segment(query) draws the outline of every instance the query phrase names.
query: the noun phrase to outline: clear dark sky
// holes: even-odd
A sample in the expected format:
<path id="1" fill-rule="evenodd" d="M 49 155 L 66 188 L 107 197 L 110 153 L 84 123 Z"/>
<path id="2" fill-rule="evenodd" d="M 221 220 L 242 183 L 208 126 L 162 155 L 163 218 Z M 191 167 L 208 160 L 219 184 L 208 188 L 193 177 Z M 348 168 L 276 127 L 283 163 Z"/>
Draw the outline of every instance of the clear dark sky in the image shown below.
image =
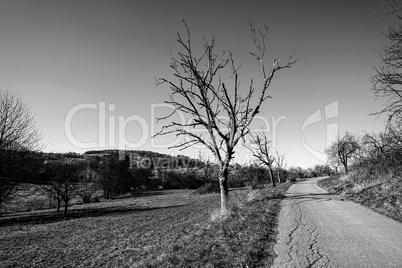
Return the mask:
<path id="1" fill-rule="evenodd" d="M 249 19 L 257 28 L 264 23 L 269 27 L 266 63 L 277 57 L 285 63 L 291 54 L 300 59 L 291 69 L 282 71 L 274 79 L 270 92 L 273 97 L 265 103 L 255 128 L 265 122 L 270 125 L 270 135 L 277 151 L 287 156 L 289 166 L 308 167 L 318 163 L 327 141 L 332 140 L 337 126 L 341 134 L 347 130 L 360 136 L 365 132 L 378 132 L 384 128 L 384 119 L 368 115 L 381 109 L 381 100 L 376 102 L 371 91 L 370 76 L 374 73 L 373 66 L 379 66 L 380 54 L 387 42 L 382 33 L 387 31 L 388 25 L 397 23 L 394 17 L 383 13 L 386 9 L 381 0 L 330 1 L 326 0 L 316 1 L 145 1 L 36 1 L 0 0 L 0 88 L 17 92 L 34 110 L 37 122 L 44 135 L 45 151 L 64 152 L 68 151 L 83 152 L 90 149 L 117 147 L 160 151 L 165 153 L 184 154 L 194 157 L 200 149 L 169 152 L 164 145 L 172 140 L 150 140 L 154 127 L 152 109 L 157 114 L 165 111 L 157 105 L 168 99 L 169 89 L 165 87 L 154 88 L 154 76 L 170 77 L 170 51 L 177 52 L 176 32 L 184 33 L 182 19 L 186 20 L 192 33 L 194 44 L 201 44 L 203 39 L 215 35 L 219 50 L 230 49 L 238 63 L 244 62 L 241 70 L 242 84 L 246 88 L 251 77 L 260 78 L 259 64 L 247 53 L 253 50 L 249 28 Z M 239 162 L 247 162 L 247 151 L 239 148 L 237 158 Z"/>

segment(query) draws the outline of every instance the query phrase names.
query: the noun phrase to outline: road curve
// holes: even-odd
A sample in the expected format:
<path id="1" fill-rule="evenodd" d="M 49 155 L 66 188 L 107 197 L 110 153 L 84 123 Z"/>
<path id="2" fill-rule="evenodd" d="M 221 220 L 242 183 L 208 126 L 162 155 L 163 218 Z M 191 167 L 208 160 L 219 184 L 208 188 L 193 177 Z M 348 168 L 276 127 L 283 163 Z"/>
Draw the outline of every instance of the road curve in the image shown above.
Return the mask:
<path id="1" fill-rule="evenodd" d="M 287 196 L 282 202 L 282 207 L 279 218 L 279 226 L 278 241 L 274 248 L 277 255 L 273 268 L 293 267 L 301 268 L 306 267 L 379 267 L 383 268 L 392 267 L 402 268 L 402 224 L 379 214 L 367 208 L 346 200 L 339 196 L 330 194 L 316 185 L 317 177 L 292 185 L 287 192 Z"/>

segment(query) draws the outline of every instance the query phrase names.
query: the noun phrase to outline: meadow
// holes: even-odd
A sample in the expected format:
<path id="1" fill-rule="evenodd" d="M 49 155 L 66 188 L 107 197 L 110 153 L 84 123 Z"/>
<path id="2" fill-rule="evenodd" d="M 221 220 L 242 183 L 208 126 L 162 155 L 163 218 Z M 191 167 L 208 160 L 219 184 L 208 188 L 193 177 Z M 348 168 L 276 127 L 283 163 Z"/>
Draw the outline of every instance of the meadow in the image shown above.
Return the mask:
<path id="1" fill-rule="evenodd" d="M 251 267 L 272 263 L 274 256 L 272 248 L 276 236 L 275 232 L 282 194 L 289 186 L 287 183 L 275 188 L 268 187 L 252 191 L 247 188 L 231 190 L 231 214 L 223 219 L 218 213 L 220 194 L 193 195 L 191 190 L 154 191 L 146 194 L 108 201 L 83 205 L 76 205 L 70 208 L 68 216 L 64 217 L 53 210 L 44 210 L 0 215 L 0 259 L 1 267 L 212 267 L 241 267 L 247 265 Z"/>

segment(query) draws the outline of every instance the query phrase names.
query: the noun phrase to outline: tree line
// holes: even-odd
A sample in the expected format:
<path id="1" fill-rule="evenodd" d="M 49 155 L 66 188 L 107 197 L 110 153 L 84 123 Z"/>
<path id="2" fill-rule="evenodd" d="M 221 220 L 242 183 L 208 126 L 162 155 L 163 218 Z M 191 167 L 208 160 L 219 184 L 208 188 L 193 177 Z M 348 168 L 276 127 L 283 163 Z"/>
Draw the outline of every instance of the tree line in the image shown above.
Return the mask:
<path id="1" fill-rule="evenodd" d="M 2 186 L 0 207 L 3 203 L 18 197 L 17 191 L 27 185 L 36 185 L 39 192 L 48 199 L 49 205 L 53 204 L 58 212 L 63 209 L 63 213 L 67 216 L 68 208 L 74 199 L 84 203 L 98 202 L 102 199 L 113 199 L 126 194 L 135 194 L 145 190 L 176 189 L 196 189 L 207 184 L 212 184 L 219 192 L 219 185 L 216 179 L 219 173 L 219 165 L 210 162 L 192 159 L 191 163 L 198 163 L 190 168 L 181 168 L 171 169 L 169 165 L 155 165 L 158 161 L 150 161 L 150 166 L 132 165 L 130 153 L 113 150 L 104 152 L 104 156 L 98 157 L 99 153 L 86 153 L 82 155 L 74 153 L 59 154 L 28 151 L 15 152 L 13 156 L 13 165 L 8 167 L 3 166 L 1 180 Z M 228 187 L 232 188 L 249 186 L 255 188 L 271 183 L 270 170 L 256 161 L 248 165 L 233 164 L 229 171 L 230 178 Z M 327 166 L 317 166 L 313 169 L 294 168 L 284 169 L 273 168 L 273 179 L 278 183 L 284 182 L 298 178 L 327 175 L 332 172 Z M 148 152 L 141 155 L 145 156 L 162 156 Z M 169 156 L 170 161 L 180 162 L 177 158 Z"/>

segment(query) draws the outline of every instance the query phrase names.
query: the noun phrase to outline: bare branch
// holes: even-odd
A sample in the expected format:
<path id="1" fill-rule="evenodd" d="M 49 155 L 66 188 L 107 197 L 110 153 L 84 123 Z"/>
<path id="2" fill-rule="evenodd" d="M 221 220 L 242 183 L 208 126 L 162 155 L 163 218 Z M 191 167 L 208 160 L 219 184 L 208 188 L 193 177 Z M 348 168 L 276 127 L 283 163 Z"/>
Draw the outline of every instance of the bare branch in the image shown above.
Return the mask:
<path id="1" fill-rule="evenodd" d="M 387 101 L 383 109 L 378 112 L 372 114 L 374 115 L 387 114 L 389 117 L 389 124 L 395 119 L 398 120 L 398 116 L 402 111 L 402 74 L 401 70 L 402 66 L 402 54 L 401 50 L 402 44 L 402 25 L 398 25 L 397 27 L 389 27 L 388 33 L 384 35 L 390 40 L 390 45 L 385 47 L 383 54 L 380 54 L 382 61 L 382 66 L 374 68 L 376 74 L 371 77 L 372 88 L 375 98 L 385 98 Z M 400 20 L 402 17 L 397 13 L 401 11 L 402 2 L 393 0 L 384 2 L 392 7 L 389 14 L 396 14 Z"/>
<path id="2" fill-rule="evenodd" d="M 265 25 L 263 30 L 258 31 L 250 24 L 252 38 L 256 51 L 249 53 L 259 61 L 263 78 L 262 84 L 258 89 L 258 95 L 254 97 L 255 85 L 253 78 L 245 89 L 241 89 L 240 69 L 242 65 L 235 63 L 233 55 L 231 51 L 216 53 L 215 36 L 208 40 L 204 39 L 203 49 L 200 54 L 196 56 L 191 45 L 191 34 L 185 21 L 186 36 L 177 35 L 177 41 L 180 46 L 181 51 L 172 56 L 170 67 L 173 73 L 173 79 L 161 78 L 156 78 L 156 86 L 167 85 L 171 89 L 170 100 L 165 102 L 174 107 L 174 112 L 157 119 L 166 120 L 172 117 L 175 112 L 183 113 L 188 117 L 185 122 L 173 121 L 164 126 L 155 136 L 175 134 L 177 138 L 184 138 L 179 143 L 171 147 L 182 150 L 201 143 L 213 153 L 219 165 L 219 178 L 224 198 L 227 194 L 227 182 L 230 163 L 234 155 L 234 150 L 240 139 L 249 134 L 249 126 L 260 110 L 261 106 L 270 97 L 267 92 L 275 73 L 281 69 L 290 68 L 297 60 L 290 58 L 288 63 L 283 66 L 279 66 L 279 60 L 274 60 L 270 73 L 266 73 L 264 61 L 268 29 Z M 227 74 L 226 70 L 231 72 L 231 81 L 221 79 L 223 74 Z M 207 130 L 204 134 L 188 130 L 200 128 Z M 272 159 L 267 162 L 271 166 L 273 161 Z M 221 201 L 223 209 L 225 201 Z"/>

